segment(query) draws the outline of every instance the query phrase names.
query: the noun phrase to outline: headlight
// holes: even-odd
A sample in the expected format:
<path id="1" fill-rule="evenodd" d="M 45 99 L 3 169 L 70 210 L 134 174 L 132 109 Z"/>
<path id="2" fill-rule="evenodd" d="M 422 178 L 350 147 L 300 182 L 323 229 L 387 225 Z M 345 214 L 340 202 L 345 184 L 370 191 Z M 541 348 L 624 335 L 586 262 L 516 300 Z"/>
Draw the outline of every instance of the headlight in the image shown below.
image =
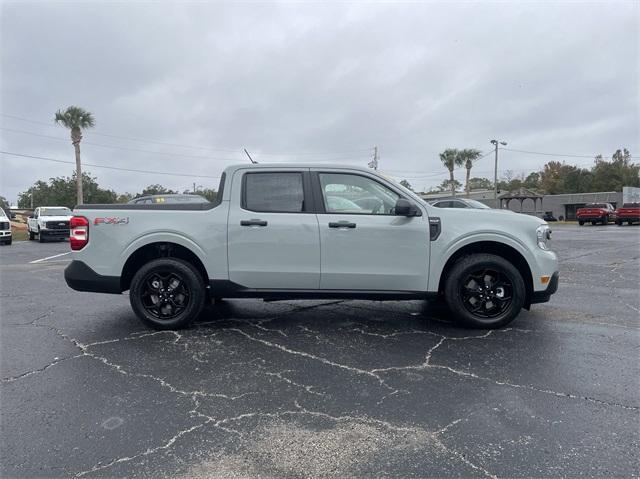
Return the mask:
<path id="1" fill-rule="evenodd" d="M 548 249 L 547 243 L 551 238 L 551 234 L 552 232 L 549 226 L 545 224 L 546 225 L 541 225 L 537 228 L 536 232 L 537 238 L 537 243 L 540 248 L 544 250 Z"/>

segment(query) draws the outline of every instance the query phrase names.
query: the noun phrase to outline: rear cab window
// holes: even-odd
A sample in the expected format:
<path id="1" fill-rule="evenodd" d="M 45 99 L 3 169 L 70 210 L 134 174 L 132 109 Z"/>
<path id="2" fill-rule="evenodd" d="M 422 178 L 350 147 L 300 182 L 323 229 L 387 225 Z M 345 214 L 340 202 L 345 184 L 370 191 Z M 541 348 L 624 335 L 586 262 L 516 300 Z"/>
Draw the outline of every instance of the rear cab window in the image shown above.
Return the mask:
<path id="1" fill-rule="evenodd" d="M 242 208 L 249 211 L 273 213 L 301 213 L 306 211 L 304 178 L 302 172 L 248 172 L 243 175 L 242 194 Z"/>

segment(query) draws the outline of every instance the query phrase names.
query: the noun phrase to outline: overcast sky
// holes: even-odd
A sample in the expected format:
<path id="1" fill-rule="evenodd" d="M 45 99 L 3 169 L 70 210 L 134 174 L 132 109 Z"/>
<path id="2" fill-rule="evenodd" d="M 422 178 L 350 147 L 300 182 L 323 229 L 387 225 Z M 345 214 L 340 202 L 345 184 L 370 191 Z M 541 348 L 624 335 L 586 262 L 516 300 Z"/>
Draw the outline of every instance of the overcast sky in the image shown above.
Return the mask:
<path id="1" fill-rule="evenodd" d="M 421 189 L 438 184 L 448 176 L 437 155 L 447 147 L 475 148 L 488 153 L 491 137 L 505 140 L 512 149 L 572 155 L 611 155 L 616 148 L 628 147 L 636 158 L 640 155 L 639 60 L 639 2 L 559 2 L 299 3 L 194 3 L 22 2 L 1 2 L 1 149 L 8 152 L 72 161 L 74 157 L 67 131 L 53 123 L 55 110 L 76 104 L 94 113 L 97 127 L 86 132 L 82 145 L 83 163 L 202 176 L 196 177 L 136 173 L 85 167 L 104 186 L 120 192 L 138 192 L 156 182 L 181 191 L 195 183 L 211 188 L 226 165 L 248 161 L 242 150 L 245 146 L 257 161 L 325 161 L 366 166 L 376 144 L 380 150 L 380 169 Z M 13 201 L 37 179 L 72 175 L 73 165 L 2 155 L 0 194 Z M 555 157 L 504 151 L 500 153 L 499 176 L 509 169 L 517 174 L 539 168 L 553 158 L 588 167 L 590 158 Z M 493 177 L 493 155 L 478 161 L 471 176 Z M 457 171 L 457 180 L 464 181 L 464 171 Z"/>

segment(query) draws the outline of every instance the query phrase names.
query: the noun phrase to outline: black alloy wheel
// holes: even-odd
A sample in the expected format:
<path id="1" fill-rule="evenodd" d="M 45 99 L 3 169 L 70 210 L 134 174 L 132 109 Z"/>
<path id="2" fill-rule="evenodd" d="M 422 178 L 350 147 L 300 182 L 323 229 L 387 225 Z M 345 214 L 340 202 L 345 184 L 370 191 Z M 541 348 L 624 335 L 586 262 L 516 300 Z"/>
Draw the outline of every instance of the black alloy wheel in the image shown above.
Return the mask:
<path id="1" fill-rule="evenodd" d="M 206 292 L 204 280 L 199 272 L 191 263 L 175 258 L 159 258 L 151 261 L 142 266 L 134 276 L 131 282 L 129 295 L 132 308 L 141 321 L 156 329 L 176 329 L 185 327 L 195 320 L 202 310 L 205 302 Z"/>
<path id="2" fill-rule="evenodd" d="M 478 328 L 498 328 L 509 324 L 519 313 L 525 303 L 526 295 L 526 286 L 520 271 L 509 261 L 503 257 L 491 254 L 477 253 L 459 259 L 447 273 L 444 288 L 444 295 L 455 320 L 467 326 Z"/>
<path id="3" fill-rule="evenodd" d="M 504 312 L 510 305 L 512 300 L 513 286 L 509 278 L 501 272 L 484 268 L 479 270 L 470 272 L 460 286 L 460 293 L 465 307 L 470 313 L 483 318 L 495 318 Z"/>
<path id="4" fill-rule="evenodd" d="M 188 306 L 190 298 L 190 291 L 185 285 L 184 279 L 180 274 L 170 271 L 155 271 L 151 273 L 143 280 L 142 301 L 143 306 L 148 313 L 160 320 L 171 320 L 178 316 Z"/>

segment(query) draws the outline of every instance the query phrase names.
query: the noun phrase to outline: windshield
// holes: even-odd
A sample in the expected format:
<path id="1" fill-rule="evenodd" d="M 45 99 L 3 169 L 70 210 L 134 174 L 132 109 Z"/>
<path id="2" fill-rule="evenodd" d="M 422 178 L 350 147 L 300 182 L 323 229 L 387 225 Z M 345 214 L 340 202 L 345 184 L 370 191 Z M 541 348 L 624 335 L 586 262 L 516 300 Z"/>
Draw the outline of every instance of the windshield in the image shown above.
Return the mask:
<path id="1" fill-rule="evenodd" d="M 482 209 L 491 209 L 490 207 L 476 200 L 468 199 L 463 200 L 471 207 L 473 208 Z"/>
<path id="2" fill-rule="evenodd" d="M 67 208 L 41 208 L 40 212 L 40 216 L 71 216 L 72 214 L 71 210 Z"/>

